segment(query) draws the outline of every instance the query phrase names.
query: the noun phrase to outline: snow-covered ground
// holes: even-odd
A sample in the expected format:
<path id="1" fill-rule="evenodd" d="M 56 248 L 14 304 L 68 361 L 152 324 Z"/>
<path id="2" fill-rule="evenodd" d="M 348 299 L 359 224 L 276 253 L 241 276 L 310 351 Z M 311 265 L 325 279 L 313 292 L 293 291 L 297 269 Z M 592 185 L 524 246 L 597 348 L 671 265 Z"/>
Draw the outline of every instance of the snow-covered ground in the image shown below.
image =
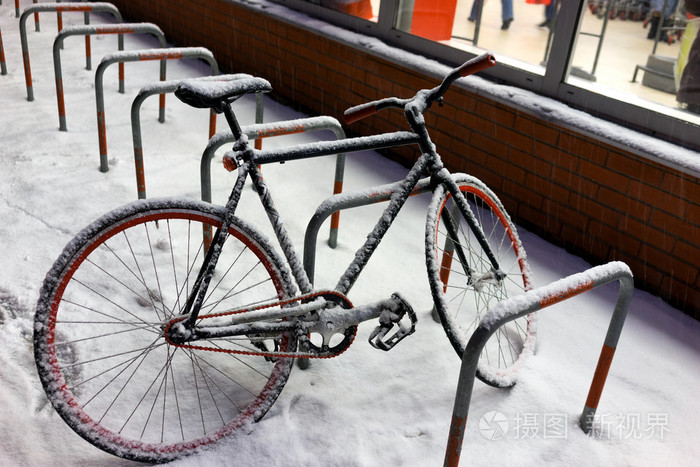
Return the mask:
<path id="1" fill-rule="evenodd" d="M 0 77 L 0 357 L 0 464 L 9 465 L 129 465 L 92 447 L 69 429 L 47 403 L 34 368 L 31 342 L 33 311 L 43 277 L 64 246 L 78 230 L 103 213 L 136 198 L 129 109 L 138 89 L 158 79 L 157 63 L 132 63 L 126 65 L 126 94 L 116 93 L 116 65 L 105 75 L 105 99 L 110 171 L 99 173 L 93 72 L 84 70 L 82 37 L 67 38 L 62 55 L 68 131 L 59 133 L 51 50 L 56 31 L 55 15 L 43 13 L 41 34 L 28 27 L 35 102 L 26 101 L 18 27 L 11 1 L 0 6 L 0 25 L 9 74 Z M 697 465 L 700 403 L 700 324 L 653 296 L 636 290 L 598 411 L 596 434 L 585 436 L 577 425 L 617 293 L 611 284 L 540 313 L 537 354 L 527 364 L 516 387 L 501 391 L 476 382 L 462 456 L 463 464 L 654 465 Z M 398 289 L 408 298 L 419 315 L 418 331 L 390 352 L 381 352 L 364 343 L 374 324 L 362 324 L 355 345 L 339 358 L 317 362 L 307 371 L 294 370 L 284 391 L 265 418 L 249 431 L 220 442 L 214 449 L 175 463 L 179 465 L 364 465 L 440 465 L 443 460 L 460 363 L 438 323 L 433 322 L 423 256 L 423 228 L 427 198 L 413 197 L 349 296 L 356 303 L 385 298 Z M 207 140 L 207 112 L 188 108 L 169 95 L 165 125 L 157 122 L 157 98 L 148 99 L 141 110 L 148 196 L 199 197 L 199 158 Z M 332 191 L 333 157 L 264 167 L 265 176 L 300 250 L 305 227 L 315 209 Z M 332 250 L 319 240 L 317 287 L 332 287 L 380 212 L 380 205 L 343 212 L 338 249 Z M 588 263 L 520 229 L 537 286 L 590 268 Z M 406 169 L 371 152 L 347 157 L 345 191 L 401 179 Z M 212 183 L 215 203 L 225 200 L 234 178 L 220 167 L 221 153 L 213 163 Z M 170 62 L 168 79 L 206 74 L 206 64 Z M 93 40 L 93 71 L 102 56 L 116 50 L 116 37 L 96 36 Z M 267 232 L 251 190 L 245 191 L 241 214 Z M 266 98 L 265 122 L 303 116 Z M 318 133 L 265 141 L 267 147 L 329 136 Z M 245 123 L 253 122 L 253 101 L 245 98 L 236 105 Z M 155 47 L 148 39 L 127 37 L 127 49 Z M 496 440 L 488 420 L 499 421 L 509 430 Z M 64 15 L 66 25 L 82 21 L 82 14 Z"/>

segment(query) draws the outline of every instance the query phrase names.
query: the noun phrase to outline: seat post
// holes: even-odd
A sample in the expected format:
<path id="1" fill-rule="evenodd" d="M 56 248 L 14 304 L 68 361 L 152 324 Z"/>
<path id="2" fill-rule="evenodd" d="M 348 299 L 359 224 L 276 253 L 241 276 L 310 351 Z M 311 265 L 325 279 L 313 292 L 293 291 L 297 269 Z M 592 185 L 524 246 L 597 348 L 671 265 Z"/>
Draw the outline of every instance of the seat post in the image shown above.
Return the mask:
<path id="1" fill-rule="evenodd" d="M 231 102 L 226 101 L 222 101 L 218 108 L 223 110 L 226 120 L 236 141 L 239 141 L 243 135 L 241 128 L 233 111 Z"/>

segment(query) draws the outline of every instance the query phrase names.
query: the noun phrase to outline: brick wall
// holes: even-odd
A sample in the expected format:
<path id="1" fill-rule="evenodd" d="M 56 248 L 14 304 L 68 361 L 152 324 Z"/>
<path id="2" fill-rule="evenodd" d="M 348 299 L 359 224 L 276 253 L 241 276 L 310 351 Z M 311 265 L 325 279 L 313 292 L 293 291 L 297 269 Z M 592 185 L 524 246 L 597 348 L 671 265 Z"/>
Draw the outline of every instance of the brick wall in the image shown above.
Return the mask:
<path id="1" fill-rule="evenodd" d="M 700 245 L 700 183 L 698 178 L 553 124 L 538 120 L 519 110 L 454 87 L 445 106 L 427 117 L 434 139 L 446 164 L 453 170 L 472 173 L 493 188 L 517 222 L 593 262 L 624 260 L 633 270 L 637 285 L 660 296 L 700 320 Z M 128 21 L 150 21 L 160 25 L 171 43 L 183 46 L 203 46 L 212 50 L 223 72 L 244 72 L 264 77 L 272 83 L 275 95 L 297 104 L 308 112 L 339 117 L 347 107 L 388 95 L 407 96 L 415 90 L 434 86 L 437 82 L 413 70 L 287 22 L 267 16 L 261 10 L 225 0 L 112 0 Z M 387 111 L 352 126 L 353 132 L 368 134 L 406 127 L 402 115 L 395 111 Z M 391 155 L 411 161 L 416 157 L 414 148 L 402 148 Z"/>

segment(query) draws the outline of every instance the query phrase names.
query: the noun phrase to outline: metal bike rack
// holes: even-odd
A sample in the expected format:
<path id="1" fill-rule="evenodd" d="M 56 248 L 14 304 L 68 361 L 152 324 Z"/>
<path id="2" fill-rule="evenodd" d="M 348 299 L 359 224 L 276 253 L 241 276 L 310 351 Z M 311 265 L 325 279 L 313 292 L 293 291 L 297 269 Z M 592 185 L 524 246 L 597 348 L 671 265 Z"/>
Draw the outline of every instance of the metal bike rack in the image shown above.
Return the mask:
<path id="1" fill-rule="evenodd" d="M 60 54 L 64 39 L 69 36 L 79 35 L 83 35 L 87 36 L 95 34 L 119 34 L 119 40 L 118 48 L 121 52 L 124 47 L 123 38 L 123 34 L 151 34 L 158 39 L 162 48 L 166 47 L 165 37 L 163 32 L 157 25 L 150 23 L 137 23 L 133 24 L 123 24 L 92 26 L 80 26 L 68 27 L 64 29 L 57 35 L 53 45 L 53 54 L 57 101 L 59 117 L 59 131 L 67 131 L 65 106 L 63 88 L 63 81 Z M 120 63 L 119 76 L 119 86 L 120 92 L 124 93 L 124 72 L 123 63 Z"/>
<path id="2" fill-rule="evenodd" d="M 35 29 L 38 33 L 40 30 L 40 26 L 39 15 L 35 11 L 34 15 L 35 23 Z M 59 32 L 62 28 L 62 14 L 59 10 L 57 13 L 57 24 Z M 19 8 L 19 0 L 15 0 L 15 11 L 16 17 L 20 17 Z M 89 22 L 88 17 L 86 12 L 86 25 Z M 38 4 L 38 0 L 33 0 L 33 4 Z M 56 0 L 56 3 L 61 3 L 61 0 Z M 2 4 L 0 0 L 0 5 Z"/>
<path id="3" fill-rule="evenodd" d="M 329 130 L 334 132 L 338 140 L 345 140 L 345 134 L 339 122 L 331 117 L 314 117 L 263 124 L 257 124 L 259 119 L 256 111 L 256 124 L 242 127 L 242 131 L 250 139 L 255 139 L 256 149 L 262 147 L 256 143 L 261 142 L 263 138 L 286 135 L 310 131 Z M 217 149 L 227 143 L 233 143 L 235 139 L 229 130 L 214 135 L 210 140 L 202 155 L 200 169 L 200 177 L 202 200 L 211 203 L 211 162 Z M 334 193 L 340 193 L 345 165 L 345 153 L 339 152 L 336 156 L 336 162 L 334 188 Z M 205 246 L 211 242 L 212 232 L 205 227 L 203 234 Z M 257 98 L 262 100 L 262 94 L 258 94 Z"/>
<path id="4" fill-rule="evenodd" d="M 30 6 L 26 8 L 22 14 L 19 21 L 19 27 L 23 61 L 28 101 L 33 101 L 34 99 L 27 35 L 26 28 L 26 20 L 30 14 L 34 13 L 37 17 L 39 12 L 106 12 L 111 13 L 118 22 L 122 22 L 122 17 L 120 13 L 114 5 L 107 3 L 47 3 Z"/>
<path id="5" fill-rule="evenodd" d="M 5 57 L 3 44 L 2 39 L 2 32 L 0 28 L 0 74 L 5 75 L 7 74 L 7 70 Z"/>
<path id="6" fill-rule="evenodd" d="M 483 317 L 480 324 L 470 339 L 464 351 L 444 462 L 445 466 L 458 466 L 476 371 L 481 351 L 489 338 L 497 329 L 508 322 L 616 280 L 620 282 L 618 297 L 595 372 L 579 423 L 582 430 L 588 434 L 591 430 L 594 417 L 634 290 L 632 274 L 628 266 L 621 262 L 612 262 L 568 277 L 526 293 L 498 303 Z"/>
<path id="7" fill-rule="evenodd" d="M 131 112 L 131 120 L 137 185 L 138 199 L 146 199 L 145 171 L 143 158 L 142 135 L 140 121 L 140 111 L 142 103 L 150 96 L 156 94 L 173 93 L 182 80 L 159 82 L 141 89 L 132 103 Z M 227 81 L 251 77 L 251 75 L 243 74 L 230 74 L 228 75 L 222 75 L 201 77 L 195 79 L 206 81 Z M 210 111 L 209 138 L 212 138 L 216 132 L 216 112 L 212 109 Z M 258 94 L 256 101 L 256 115 L 262 120 L 262 95 Z"/>
<path id="8" fill-rule="evenodd" d="M 242 131 L 248 138 L 257 140 L 268 137 L 279 136 L 311 131 L 329 130 L 334 132 L 338 140 L 345 139 L 345 134 L 339 122 L 331 117 L 310 117 L 300 119 L 243 126 Z M 230 131 L 216 133 L 209 141 L 202 155 L 200 169 L 200 177 L 202 196 L 202 200 L 211 203 L 212 199 L 211 192 L 211 162 L 217 149 L 223 145 L 236 141 Z M 336 160 L 334 190 L 342 190 L 342 180 L 344 169 L 345 153 L 337 153 Z M 341 182 L 337 183 L 339 178 Z"/>
<path id="9" fill-rule="evenodd" d="M 388 201 L 394 192 L 399 188 L 400 181 L 375 187 L 372 193 L 357 192 L 345 193 L 338 192 L 326 200 L 319 206 L 309 222 L 305 231 L 303 255 L 303 266 L 311 283 L 314 283 L 315 270 L 316 244 L 319 230 L 324 221 L 331 215 L 336 216 L 342 210 Z M 431 191 L 429 179 L 424 179 L 419 181 L 410 196 L 426 193 Z M 331 229 L 328 243 L 331 248 L 337 247 L 338 227 L 331 222 Z"/>
<path id="10" fill-rule="evenodd" d="M 114 63 L 161 60 L 160 81 L 165 81 L 165 60 L 200 58 L 209 63 L 212 75 L 218 75 L 219 71 L 218 65 L 211 51 L 202 47 L 188 47 L 186 48 L 150 49 L 134 51 L 122 51 L 105 56 L 97 68 L 95 78 L 95 83 L 97 118 L 100 158 L 100 171 L 107 172 L 109 168 L 107 154 L 107 148 L 104 105 L 103 76 L 107 67 Z M 165 102 L 165 94 L 160 94 L 160 120 L 164 122 Z"/>

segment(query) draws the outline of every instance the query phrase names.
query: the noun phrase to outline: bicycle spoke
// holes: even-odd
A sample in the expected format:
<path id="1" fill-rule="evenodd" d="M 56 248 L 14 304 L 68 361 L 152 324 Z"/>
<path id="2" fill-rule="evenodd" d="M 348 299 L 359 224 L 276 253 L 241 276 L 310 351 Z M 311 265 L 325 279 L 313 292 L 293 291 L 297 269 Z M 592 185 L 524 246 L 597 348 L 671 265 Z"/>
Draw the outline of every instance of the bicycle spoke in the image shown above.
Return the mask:
<path id="1" fill-rule="evenodd" d="M 61 319 L 57 320 L 57 324 L 85 323 L 100 324 L 122 324 L 133 325 L 135 324 L 111 314 L 106 313 L 89 306 L 81 304 L 71 300 L 63 299 L 62 302 L 67 303 L 87 311 L 112 319 L 114 321 L 108 322 L 104 321 L 93 321 L 89 320 L 83 321 L 73 321 Z M 155 332 L 161 332 L 157 327 L 162 323 L 150 323 L 143 319 L 131 313 L 126 310 L 122 309 L 124 311 L 137 321 L 136 322 L 141 324 L 145 327 L 150 327 L 155 328 Z"/>
<path id="2" fill-rule="evenodd" d="M 477 181 L 472 179 L 460 186 L 470 210 L 486 242 L 482 244 L 460 211 L 455 208 L 455 201 L 450 193 L 442 191 L 437 205 L 439 210 L 429 219 L 435 219 L 436 224 L 432 231 L 437 233 L 429 251 L 435 251 L 438 269 L 437 276 L 431 276 L 431 287 L 436 298 L 436 308 L 455 350 L 461 355 L 469 339 L 486 313 L 497 303 L 523 291 L 530 282 L 524 256 L 520 257 L 522 247 L 519 243 L 514 228 L 493 195 Z M 513 380 L 504 377 L 519 359 L 526 342 L 532 339 L 534 334 L 529 331 L 527 318 L 521 318 L 499 330 L 490 339 L 482 351 L 476 375 L 489 384 L 507 386 L 513 384 Z M 499 270 L 494 270 L 492 256 L 497 261 Z"/>

